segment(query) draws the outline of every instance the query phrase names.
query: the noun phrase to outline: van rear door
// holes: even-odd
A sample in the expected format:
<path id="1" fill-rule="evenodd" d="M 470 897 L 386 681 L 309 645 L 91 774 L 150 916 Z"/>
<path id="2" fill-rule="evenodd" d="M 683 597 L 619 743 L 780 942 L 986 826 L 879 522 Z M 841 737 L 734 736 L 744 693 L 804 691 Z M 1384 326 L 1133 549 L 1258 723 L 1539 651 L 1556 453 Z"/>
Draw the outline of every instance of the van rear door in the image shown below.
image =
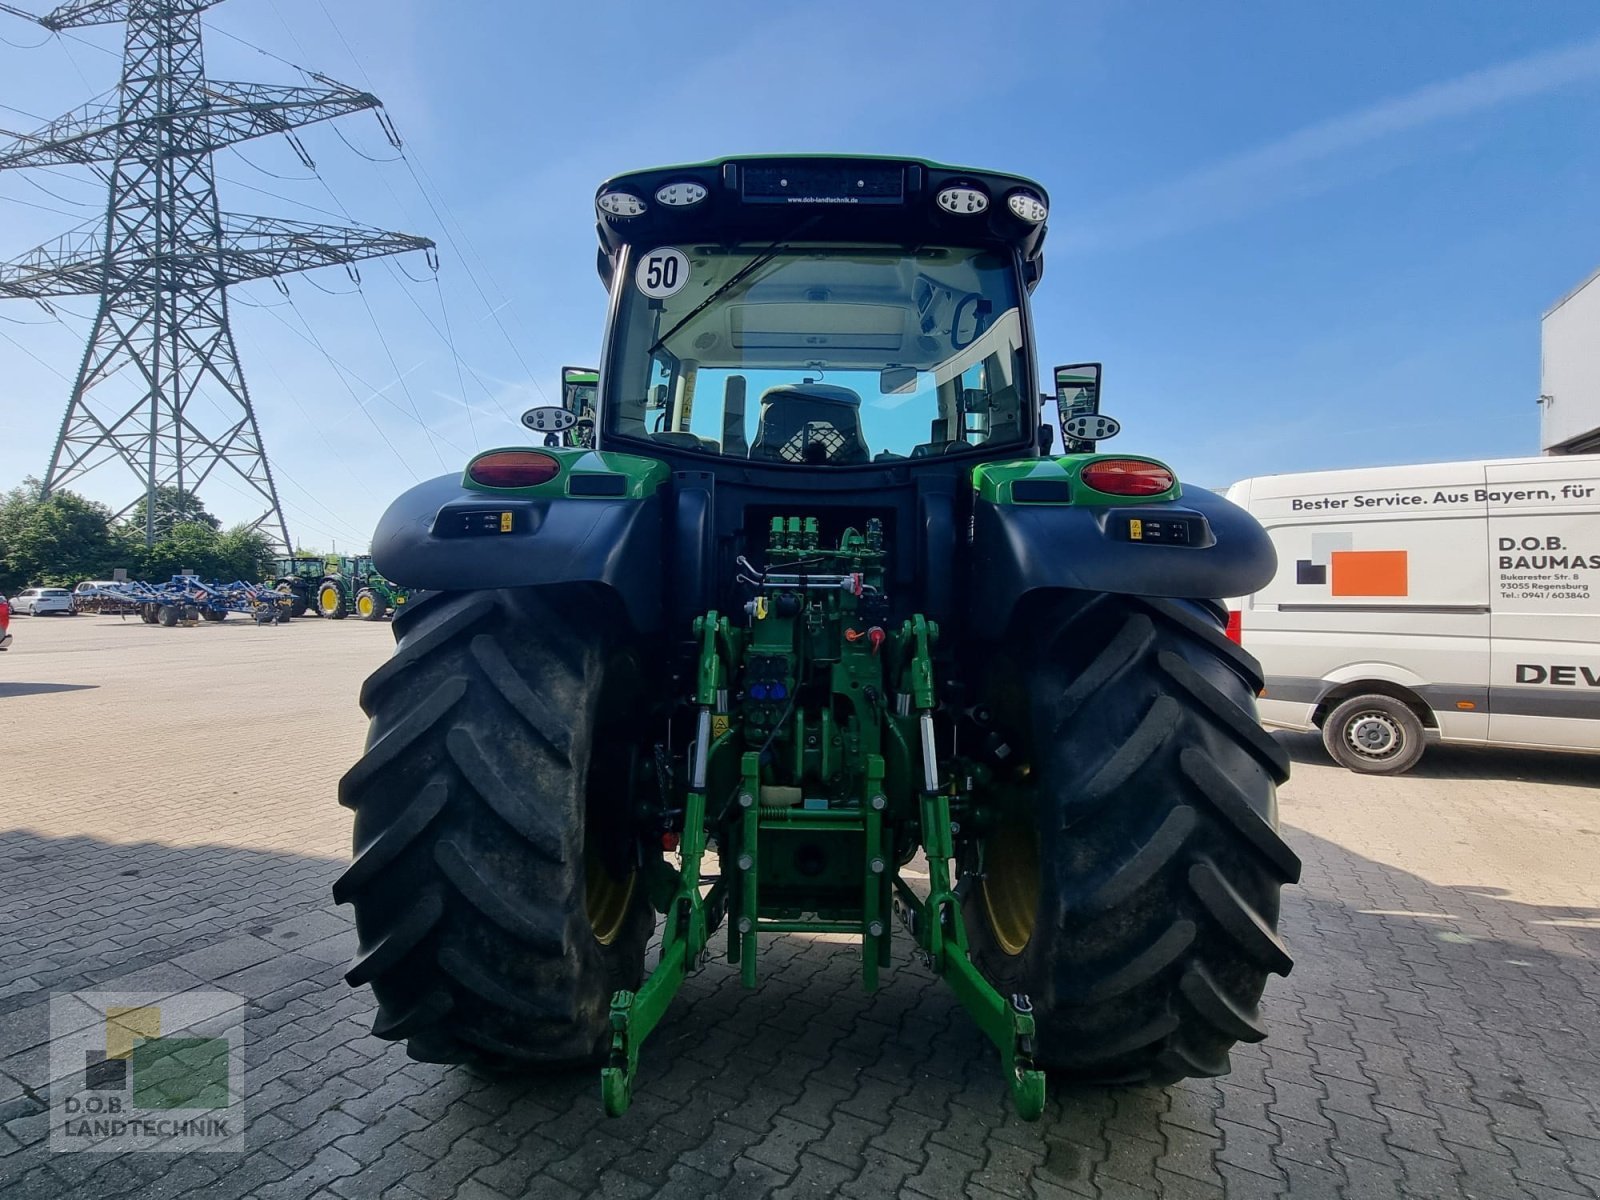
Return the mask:
<path id="1" fill-rule="evenodd" d="M 1492 622 L 1490 738 L 1492 742 L 1587 750 L 1600 749 L 1600 456 L 1571 456 L 1487 466 L 1486 484 L 1489 515 Z"/>

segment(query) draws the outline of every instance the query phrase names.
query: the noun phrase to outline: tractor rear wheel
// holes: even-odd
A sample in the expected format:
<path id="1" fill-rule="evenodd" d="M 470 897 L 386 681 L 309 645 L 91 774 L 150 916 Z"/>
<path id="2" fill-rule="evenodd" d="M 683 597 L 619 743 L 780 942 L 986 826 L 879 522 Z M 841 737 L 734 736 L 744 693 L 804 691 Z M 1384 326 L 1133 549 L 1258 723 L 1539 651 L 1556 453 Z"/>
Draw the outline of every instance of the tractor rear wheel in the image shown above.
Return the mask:
<path id="1" fill-rule="evenodd" d="M 635 866 L 632 790 L 645 694 L 636 657 L 612 635 L 622 620 L 585 588 L 546 588 L 437 594 L 401 611 L 394 624 L 397 654 L 366 681 L 361 700 L 371 720 L 366 754 L 340 782 L 340 802 L 355 811 L 355 861 L 333 887 L 334 899 L 354 906 L 361 947 L 345 978 L 353 986 L 371 983 L 380 1007 L 372 1030 L 378 1037 L 407 1041 L 410 1056 L 426 1062 L 472 1062 L 494 1068 L 594 1062 L 609 1049 L 609 1000 L 617 989 L 638 987 L 654 918 Z"/>
<path id="2" fill-rule="evenodd" d="M 981 870 L 968 854 L 970 900 L 963 906 L 977 965 L 1004 994 L 1029 994 L 1036 1015 L 1039 1064 L 1060 1075 L 1099 1082 L 1155 1082 L 1227 1073 L 1232 1044 L 1265 1037 L 1258 1006 L 1269 973 L 1287 974 L 1292 962 L 1277 934 L 1280 887 L 1299 878 L 1300 860 L 1277 832 L 1275 786 L 1288 778 L 1288 754 L 1258 725 L 1253 701 L 1262 681 L 1255 660 L 1223 635 L 1223 611 L 1210 603 L 1059 592 L 1020 614 L 1008 662 L 997 656 L 989 697 L 999 725 L 1022 743 L 1013 759 L 1031 802 L 1013 805 L 984 841 Z"/>
<path id="3" fill-rule="evenodd" d="M 366 621 L 382 621 L 389 609 L 377 592 L 370 588 L 362 588 L 356 595 L 355 604 L 356 614 Z"/>
<path id="4" fill-rule="evenodd" d="M 341 586 L 333 580 L 325 580 L 319 585 L 316 596 L 316 603 L 319 614 L 324 617 L 337 620 L 344 619 L 347 615 L 344 592 Z"/>

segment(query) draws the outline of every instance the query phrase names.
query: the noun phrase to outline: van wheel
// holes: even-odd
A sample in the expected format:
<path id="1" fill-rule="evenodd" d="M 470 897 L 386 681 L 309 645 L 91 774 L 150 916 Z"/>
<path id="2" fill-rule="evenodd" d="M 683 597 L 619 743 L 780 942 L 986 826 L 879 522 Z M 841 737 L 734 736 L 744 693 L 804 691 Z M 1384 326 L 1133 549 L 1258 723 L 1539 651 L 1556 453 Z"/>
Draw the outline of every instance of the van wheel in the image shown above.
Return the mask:
<path id="1" fill-rule="evenodd" d="M 1322 732 L 1323 742 L 1331 757 L 1342 766 L 1359 773 L 1397 775 L 1414 767 L 1425 748 L 1423 723 L 1408 705 L 1390 696 L 1377 694 L 1355 696 L 1338 705 L 1324 722 Z"/>

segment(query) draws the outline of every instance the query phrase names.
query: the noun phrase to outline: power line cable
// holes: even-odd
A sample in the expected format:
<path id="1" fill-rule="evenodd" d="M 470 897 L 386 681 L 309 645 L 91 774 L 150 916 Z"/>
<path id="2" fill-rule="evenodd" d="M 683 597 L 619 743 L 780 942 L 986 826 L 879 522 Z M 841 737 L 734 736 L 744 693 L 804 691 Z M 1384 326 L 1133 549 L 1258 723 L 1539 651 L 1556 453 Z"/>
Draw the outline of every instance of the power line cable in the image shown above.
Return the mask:
<path id="1" fill-rule="evenodd" d="M 405 150 L 391 119 L 387 124 L 391 134 L 391 141 L 395 143 L 399 158 L 404 162 L 426 204 L 443 234 L 455 252 L 485 308 L 488 316 L 492 319 L 523 369 L 525 375 L 541 398 L 548 403 L 548 396 L 543 387 L 538 374 L 527 363 L 516 340 L 512 336 L 499 316 L 499 308 L 491 301 L 473 269 L 472 264 L 466 253 L 462 252 L 455 235 L 428 191 L 419 173 L 420 164 L 414 163 Z M 371 79 L 362 62 L 325 3 L 321 3 L 323 13 L 363 81 L 371 88 Z M 315 77 L 319 73 L 264 48 L 238 35 L 217 29 L 225 36 L 309 76 Z M 467 369 L 472 372 L 487 396 L 504 412 L 503 405 L 472 368 L 468 365 Z M 343 205 L 331 188 L 318 172 L 318 177 L 335 202 L 343 210 Z M 406 206 L 401 203 L 387 179 L 380 176 L 391 195 L 403 210 Z M 284 22 L 302 55 L 304 50 L 288 23 Z M 264 189 L 252 188 L 255 190 L 290 203 L 295 203 Z M 450 211 L 448 204 L 440 193 L 439 201 L 446 211 Z M 349 145 L 348 141 L 336 127 L 335 132 Z M 373 159 L 369 156 L 361 154 L 370 161 L 391 161 Z M 462 241 L 466 241 L 466 233 L 462 229 L 461 236 Z M 348 218 L 349 214 L 347 210 L 339 214 Z M 325 212 L 328 210 L 318 209 L 308 205 L 315 211 Z M 479 265 L 483 267 L 483 261 L 479 255 Z M 380 122 L 386 118 L 380 113 Z M 278 17 L 282 21 L 282 13 Z M 422 167 L 422 174 L 426 173 Z"/>
<path id="2" fill-rule="evenodd" d="M 387 339 L 384 335 L 364 289 L 358 284 L 357 291 L 360 295 L 365 309 L 404 394 L 418 423 L 424 430 L 442 468 L 448 471 L 449 467 L 440 450 L 433 431 L 423 420 L 411 389 L 400 369 Z M 452 448 L 459 454 L 466 453 L 452 444 Z"/>
<path id="3" fill-rule="evenodd" d="M 289 386 L 275 365 L 272 356 L 263 354 L 259 356 L 278 383 L 283 392 L 300 412 L 308 426 L 316 431 L 319 438 L 352 479 L 358 478 L 358 472 L 354 464 L 328 436 L 322 421 L 314 417 L 301 402 L 297 390 Z M 263 308 L 277 308 L 289 306 L 287 300 L 275 305 L 256 305 Z M 368 482 L 362 480 L 365 490 L 373 490 Z M 281 462 L 277 469 L 282 472 Z"/>
<path id="4" fill-rule="evenodd" d="M 82 218 L 82 212 L 76 212 L 15 197 L 4 198 L 6 203 L 19 205 L 72 218 Z"/>
<path id="5" fill-rule="evenodd" d="M 70 385 L 74 381 L 50 363 L 45 360 L 4 331 L 0 331 L 0 338 L 4 338 L 8 342 L 55 375 Z"/>
<path id="6" fill-rule="evenodd" d="M 283 317 L 275 311 L 268 310 L 274 318 L 315 347 L 326 359 L 358 408 L 369 421 L 382 440 L 394 454 L 414 480 L 420 482 L 421 478 L 391 440 L 350 385 L 342 367 L 322 343 L 299 308 L 285 291 L 292 310 L 306 328 L 304 334 L 297 330 Z M 375 389 L 372 393 L 374 398 L 379 394 Z"/>
<path id="7" fill-rule="evenodd" d="M 424 185 L 418 166 L 403 149 L 401 157 L 441 230 L 460 262 L 488 312 L 536 391 L 548 404 L 548 399 L 537 374 L 532 370 L 500 317 L 499 310 L 490 300 L 472 267 L 470 260 L 462 251 L 455 236 Z M 440 203 L 448 210 L 448 204 L 440 194 Z M 461 239 L 466 240 L 464 230 Z"/>
<path id="8" fill-rule="evenodd" d="M 434 281 L 440 305 L 441 317 L 445 327 L 446 337 L 455 366 L 458 382 L 458 388 L 461 394 L 461 402 L 467 413 L 470 431 L 474 447 L 481 445 L 477 434 L 471 405 L 467 398 L 465 384 L 462 372 L 461 358 L 456 348 L 449 321 L 448 311 L 445 306 L 442 289 L 435 274 Z"/>
<path id="9" fill-rule="evenodd" d="M 350 151 L 359 157 L 373 163 L 392 163 L 398 161 L 401 156 L 397 154 L 386 158 L 381 158 L 370 155 L 353 145 L 338 127 L 334 125 L 333 130 L 336 135 Z"/>
<path id="10" fill-rule="evenodd" d="M 276 192 L 218 174 L 218 180 L 230 187 L 236 187 L 255 192 L 321 215 L 332 217 L 348 217 L 348 213 L 341 213 L 290 198 Z"/>
<path id="11" fill-rule="evenodd" d="M 235 146 L 231 148 L 235 156 L 248 166 L 262 174 L 278 180 L 289 181 L 311 181 L 313 175 L 291 176 L 272 171 L 257 164 Z"/>

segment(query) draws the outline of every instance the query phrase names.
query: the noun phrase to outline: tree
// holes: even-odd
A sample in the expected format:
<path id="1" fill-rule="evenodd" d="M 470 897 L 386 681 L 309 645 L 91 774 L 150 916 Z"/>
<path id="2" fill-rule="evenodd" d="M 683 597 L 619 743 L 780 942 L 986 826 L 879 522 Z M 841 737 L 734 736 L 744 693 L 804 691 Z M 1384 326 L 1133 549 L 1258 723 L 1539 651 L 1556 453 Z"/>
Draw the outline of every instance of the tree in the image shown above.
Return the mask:
<path id="1" fill-rule="evenodd" d="M 178 523 L 195 523 L 203 525 L 215 532 L 221 529 L 221 521 L 208 512 L 195 492 L 172 485 L 163 485 L 156 488 L 155 536 L 159 540 L 167 536 Z M 141 537 L 145 534 L 147 506 L 146 497 L 141 497 L 129 512 L 126 519 L 130 529 Z"/>
<path id="2" fill-rule="evenodd" d="M 142 575 L 153 582 L 162 582 L 181 572 L 187 571 L 204 578 L 215 578 L 215 565 L 219 556 L 220 536 L 213 527 L 200 522 L 179 522 L 170 526 L 167 532 L 145 551 Z"/>
<path id="3" fill-rule="evenodd" d="M 71 586 L 84 578 L 107 578 L 118 565 L 136 570 L 139 557 L 111 521 L 110 509 L 70 491 L 57 491 L 47 499 L 40 499 L 41 485 L 32 477 L 0 497 L 0 591 L 9 593 L 28 586 Z"/>
<path id="4" fill-rule="evenodd" d="M 252 582 L 269 578 L 274 566 L 274 545 L 271 538 L 259 529 L 245 524 L 232 526 L 219 537 L 217 548 L 217 578 L 224 581 L 242 580 Z"/>
<path id="5" fill-rule="evenodd" d="M 157 583 L 181 572 L 190 572 L 205 580 L 256 582 L 268 577 L 272 570 L 273 548 L 271 539 L 259 530 L 243 523 L 221 533 L 200 522 L 181 522 L 173 525 L 167 534 L 142 553 L 142 576 Z"/>

